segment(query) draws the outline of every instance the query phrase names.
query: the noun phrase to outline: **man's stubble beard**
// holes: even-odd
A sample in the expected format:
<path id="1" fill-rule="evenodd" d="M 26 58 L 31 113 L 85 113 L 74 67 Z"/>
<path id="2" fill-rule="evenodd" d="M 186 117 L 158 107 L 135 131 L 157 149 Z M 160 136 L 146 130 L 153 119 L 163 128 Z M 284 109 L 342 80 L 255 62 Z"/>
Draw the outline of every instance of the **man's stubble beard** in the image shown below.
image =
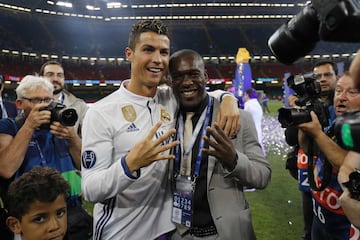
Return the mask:
<path id="1" fill-rule="evenodd" d="M 63 91 L 64 89 L 64 87 L 62 87 L 58 89 L 54 89 L 53 94 L 56 95 Z"/>

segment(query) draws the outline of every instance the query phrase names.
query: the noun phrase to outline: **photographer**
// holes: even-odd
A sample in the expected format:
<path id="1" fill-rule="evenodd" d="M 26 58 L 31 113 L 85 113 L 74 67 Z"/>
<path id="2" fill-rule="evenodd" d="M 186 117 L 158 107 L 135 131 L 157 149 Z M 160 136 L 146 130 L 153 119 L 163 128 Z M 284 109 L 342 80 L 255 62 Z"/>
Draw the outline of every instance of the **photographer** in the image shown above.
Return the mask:
<path id="1" fill-rule="evenodd" d="M 299 185 L 299 190 L 301 191 L 303 212 L 304 231 L 302 239 L 307 240 L 311 240 L 311 233 L 313 218 L 313 211 L 311 190 L 308 182 L 307 159 L 303 152 L 299 147 L 298 138 L 298 129 L 294 126 L 286 128 L 285 135 L 287 143 L 293 147 L 292 151 L 288 153 L 287 167 L 293 177 L 298 179 Z M 335 118 L 335 113 L 333 105 L 333 98 L 335 85 L 337 80 L 338 70 L 336 63 L 326 60 L 322 60 L 315 63 L 313 67 L 314 79 L 319 82 L 321 92 L 320 98 L 323 105 L 328 107 L 329 118 L 329 122 L 332 122 Z M 296 101 L 303 96 L 291 95 L 288 98 L 291 107 L 295 108 L 299 108 Z M 297 164 L 298 159 L 307 160 Z"/>
<path id="2" fill-rule="evenodd" d="M 307 2 L 306 6 L 293 18 L 279 28 L 269 39 L 268 43 L 269 47 L 278 60 L 285 64 L 290 64 L 309 53 L 315 46 L 317 41 L 321 40 L 326 41 L 349 42 L 359 42 L 360 38 L 359 31 L 354 31 L 357 27 L 359 23 L 359 15 L 360 9 L 357 1 L 351 0 L 333 0 L 329 1 L 315 0 Z M 330 158 L 327 162 L 331 162 L 334 166 L 338 166 L 342 164 L 346 151 L 334 146 L 332 142 L 324 135 L 319 131 L 313 135 L 321 150 L 326 151 L 325 155 Z M 360 58 L 359 53 L 352 63 L 350 69 L 351 75 L 356 83 L 352 86 L 355 90 L 360 90 Z M 325 239 L 335 239 L 325 232 L 324 230 L 322 236 L 315 235 L 313 238 Z M 310 126 L 308 134 L 312 133 L 311 132 L 310 122 L 299 126 L 305 130 Z M 341 226 L 335 224 L 332 230 L 330 225 L 326 227 L 333 232 Z M 321 208 L 316 209 L 314 205 L 314 213 L 320 216 L 321 212 Z M 313 113 L 311 113 L 312 122 L 316 122 L 317 116 Z M 342 202 L 353 199 L 345 196 L 341 201 Z M 349 239 L 349 236 L 342 237 L 336 239 Z M 329 192 L 325 193 L 323 197 L 329 196 Z M 322 221 L 326 221 L 322 214 Z M 355 234 L 359 234 L 359 232 L 351 231 Z M 345 93 L 350 96 L 352 92 Z M 349 176 L 349 171 L 345 175 Z M 357 216 L 359 216 L 360 212 L 358 211 Z M 338 205 L 338 199 L 335 199 Z M 343 171 L 344 167 L 339 170 Z M 353 200 L 352 204 L 356 204 Z M 357 209 L 353 208 L 354 212 Z M 326 225 L 329 225 L 327 221 Z"/>
<path id="3" fill-rule="evenodd" d="M 84 117 L 88 107 L 85 102 L 85 101 L 77 97 L 71 93 L 66 89 L 65 80 L 64 68 L 59 62 L 52 60 L 46 62 L 41 66 L 39 74 L 43 77 L 47 79 L 53 84 L 54 88 L 54 99 L 59 102 L 71 108 L 75 109 L 79 117 L 74 126 L 74 128 L 77 133 L 81 138 L 81 129 Z"/>
<path id="4" fill-rule="evenodd" d="M 312 190 L 314 217 L 312 228 L 312 239 L 350 239 L 350 224 L 338 202 L 342 191 L 337 178 L 338 167 L 342 164 L 342 160 L 347 152 L 338 146 L 334 141 L 334 133 L 332 125 L 325 135 L 323 131 L 317 115 L 311 111 L 311 121 L 304 123 L 298 125 L 299 130 L 299 139 L 300 147 L 307 153 L 310 160 L 312 155 L 315 157 L 314 164 L 315 177 L 309 177 L 309 183 L 313 182 L 316 186 L 312 186 Z M 359 91 L 355 88 L 352 80 L 349 74 L 345 73 L 338 81 L 335 88 L 334 101 L 334 105 L 336 116 L 341 116 L 345 111 L 360 109 L 360 96 Z M 311 143 L 308 144 L 309 139 L 319 148 L 319 152 Z M 314 152 L 309 149 L 314 147 Z"/>
<path id="5" fill-rule="evenodd" d="M 76 173 L 80 166 L 81 142 L 79 137 L 75 131 L 74 127 L 64 126 L 57 121 L 52 121 L 54 118 L 50 105 L 53 101 L 53 85 L 48 81 L 42 77 L 26 76 L 20 83 L 16 90 L 17 97 L 16 104 L 18 108 L 23 110 L 23 114 L 19 115 L 15 120 L 10 118 L 0 120 L 0 176 L 7 179 L 15 179 L 24 173 L 36 166 L 51 167 L 61 172 L 71 187 L 67 201 L 68 206 L 68 235 L 69 239 L 88 239 L 92 228 L 91 218 L 81 206 L 80 192 L 81 186 L 80 176 Z M 81 227 L 73 225 L 79 223 L 70 219 L 71 215 L 82 216 L 81 223 Z M 72 232 L 80 235 L 69 234 L 71 232 Z M 88 225 L 85 224 L 89 218 Z"/>
<path id="6" fill-rule="evenodd" d="M 352 197 L 348 188 L 344 186 L 345 182 L 349 181 L 349 175 L 355 171 L 360 169 L 360 154 L 357 152 L 349 151 L 345 156 L 339 171 L 338 178 L 338 182 L 341 183 L 342 190 L 344 191 L 340 197 L 340 203 L 346 215 L 350 221 L 357 229 L 353 229 L 359 232 L 360 224 L 360 204 L 359 199 L 355 199 Z M 351 76 L 354 81 L 354 85 L 358 90 L 360 87 L 360 50 L 352 62 L 350 68 L 350 72 Z M 358 142 L 355 144 L 359 144 Z"/>

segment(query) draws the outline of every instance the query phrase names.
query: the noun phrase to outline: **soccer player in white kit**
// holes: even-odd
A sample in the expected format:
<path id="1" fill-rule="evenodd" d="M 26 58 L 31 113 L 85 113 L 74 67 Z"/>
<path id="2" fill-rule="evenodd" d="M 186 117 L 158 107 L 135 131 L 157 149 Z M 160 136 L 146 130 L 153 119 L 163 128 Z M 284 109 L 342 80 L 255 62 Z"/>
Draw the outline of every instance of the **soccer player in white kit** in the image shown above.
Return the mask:
<path id="1" fill-rule="evenodd" d="M 131 79 L 124 81 L 118 90 L 91 106 L 85 117 L 82 132 L 82 191 L 86 200 L 96 203 L 94 209 L 94 240 L 115 239 L 129 239 L 134 240 L 155 239 L 175 229 L 174 225 L 171 221 L 171 207 L 172 202 L 168 177 L 168 160 L 175 157 L 167 151 L 179 143 L 172 140 L 172 136 L 175 132 L 174 114 L 177 109 L 177 103 L 170 88 L 158 88 L 159 81 L 166 75 L 170 52 L 170 43 L 167 33 L 167 28 L 158 20 L 141 21 L 133 26 L 129 39 L 129 46 L 125 51 L 127 59 L 131 62 Z M 238 116 L 230 115 L 238 112 L 237 103 L 233 100 L 235 108 L 231 114 L 222 116 L 223 123 L 228 132 L 239 130 Z M 227 107 L 227 111 L 232 110 Z"/>

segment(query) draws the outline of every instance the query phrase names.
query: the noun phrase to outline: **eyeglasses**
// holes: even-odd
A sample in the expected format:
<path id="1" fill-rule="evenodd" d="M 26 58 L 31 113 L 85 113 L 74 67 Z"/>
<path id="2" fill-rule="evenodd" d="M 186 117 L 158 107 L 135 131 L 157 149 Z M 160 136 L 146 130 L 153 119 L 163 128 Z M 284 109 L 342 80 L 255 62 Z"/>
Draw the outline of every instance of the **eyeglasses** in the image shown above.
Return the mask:
<path id="1" fill-rule="evenodd" d="M 358 96 L 359 92 L 359 90 L 357 89 L 344 89 L 337 87 L 335 89 L 335 96 L 339 96 L 340 95 L 344 92 L 345 92 L 345 94 L 351 97 L 355 97 Z"/>
<path id="2" fill-rule="evenodd" d="M 320 78 L 321 80 L 322 76 L 325 78 L 329 78 L 333 76 L 335 74 L 331 72 L 326 72 L 324 73 L 314 74 L 315 79 L 319 80 Z"/>
<path id="3" fill-rule="evenodd" d="M 43 103 L 41 102 L 47 103 L 49 103 L 55 100 L 52 98 L 30 98 L 22 97 L 22 99 L 27 100 L 31 103 L 36 104 Z"/>

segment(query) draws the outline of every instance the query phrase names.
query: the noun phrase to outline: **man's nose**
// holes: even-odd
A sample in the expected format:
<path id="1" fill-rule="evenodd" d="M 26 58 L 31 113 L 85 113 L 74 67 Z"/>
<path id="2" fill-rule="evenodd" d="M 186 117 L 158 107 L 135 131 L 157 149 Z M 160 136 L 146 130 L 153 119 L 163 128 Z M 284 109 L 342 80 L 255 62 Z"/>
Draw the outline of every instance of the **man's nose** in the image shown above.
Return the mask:
<path id="1" fill-rule="evenodd" d="M 183 83 L 187 83 L 188 84 L 192 83 L 192 79 L 190 75 L 188 74 L 184 74 L 183 77 Z"/>
<path id="2" fill-rule="evenodd" d="M 343 99 L 347 99 L 348 94 L 347 91 L 342 91 L 340 97 Z"/>
<path id="3" fill-rule="evenodd" d="M 159 51 L 155 51 L 153 55 L 153 58 L 152 59 L 154 63 L 156 63 L 160 64 L 161 62 L 162 57 L 161 59 L 161 53 Z"/>

